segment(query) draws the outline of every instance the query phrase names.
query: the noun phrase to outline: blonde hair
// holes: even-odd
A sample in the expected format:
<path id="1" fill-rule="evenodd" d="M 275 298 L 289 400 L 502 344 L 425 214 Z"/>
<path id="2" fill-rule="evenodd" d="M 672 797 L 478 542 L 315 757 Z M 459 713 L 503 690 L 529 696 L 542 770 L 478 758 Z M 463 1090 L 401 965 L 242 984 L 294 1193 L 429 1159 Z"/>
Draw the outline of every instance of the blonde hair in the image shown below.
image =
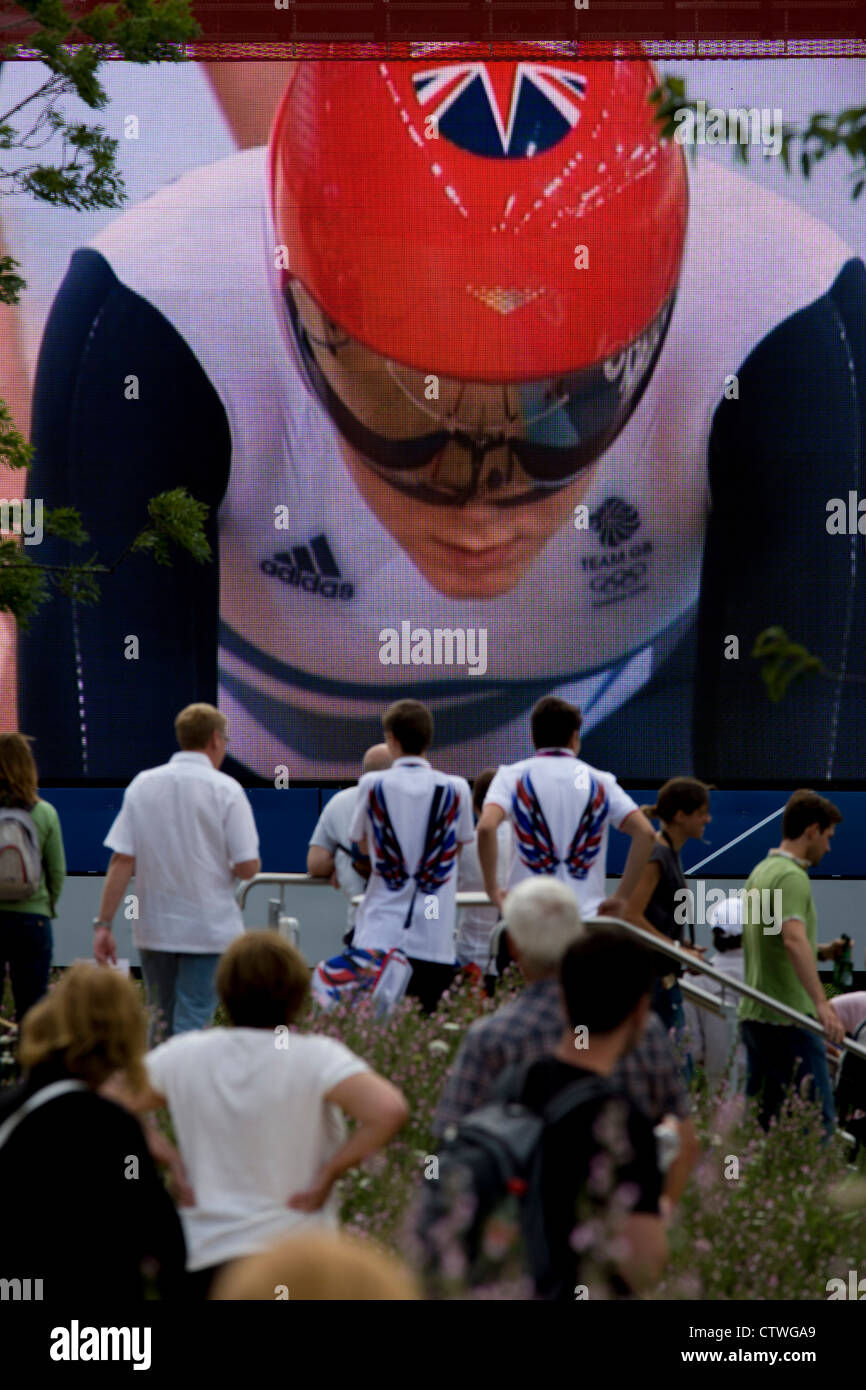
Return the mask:
<path id="1" fill-rule="evenodd" d="M 289 1236 L 262 1253 L 233 1262 L 216 1279 L 209 1298 L 218 1301 L 249 1300 L 273 1300 L 287 1297 L 292 1301 L 417 1301 L 422 1296 L 414 1275 L 400 1260 L 367 1240 L 321 1227 Z"/>
<path id="2" fill-rule="evenodd" d="M 30 745 L 30 740 L 20 732 L 0 733 L 0 799 L 4 802 L 21 803 L 29 808 L 38 801 L 38 776 Z"/>
<path id="3" fill-rule="evenodd" d="M 214 731 L 225 734 L 227 723 L 226 716 L 215 707 L 207 703 L 200 702 L 191 704 L 180 711 L 175 720 L 175 731 L 179 747 L 186 751 L 200 751 L 206 748 Z"/>
<path id="4" fill-rule="evenodd" d="M 29 1070 L 53 1058 L 60 1059 L 69 1075 L 82 1080 L 95 1090 L 116 1071 L 124 1072 L 131 1088 L 138 1092 L 147 1085 L 147 1075 L 142 1061 L 146 1048 L 147 1019 L 139 991 L 131 980 L 116 970 L 79 961 L 66 970 L 54 989 L 28 1011 L 22 1022 L 19 1058 L 23 1067 Z"/>
<path id="5" fill-rule="evenodd" d="M 533 975 L 552 974 L 558 967 L 567 947 L 582 935 L 584 930 L 577 900 L 569 888 L 554 877 L 538 875 L 523 881 L 510 892 L 505 900 L 503 916 L 508 934 L 520 955 L 522 968 Z"/>

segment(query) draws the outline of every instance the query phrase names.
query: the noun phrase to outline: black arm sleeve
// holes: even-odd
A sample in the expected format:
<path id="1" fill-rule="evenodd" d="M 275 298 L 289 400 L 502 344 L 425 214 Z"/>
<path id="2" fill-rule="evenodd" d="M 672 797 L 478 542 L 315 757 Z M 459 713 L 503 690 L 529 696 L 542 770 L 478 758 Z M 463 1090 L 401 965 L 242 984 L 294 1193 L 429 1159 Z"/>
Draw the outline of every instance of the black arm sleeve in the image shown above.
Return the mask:
<path id="1" fill-rule="evenodd" d="M 866 674 L 866 552 L 863 535 L 829 535 L 827 505 L 831 498 L 866 497 L 866 267 L 853 259 L 844 266 L 828 294 L 781 324 L 756 347 L 738 373 L 739 399 L 722 401 L 715 414 L 708 450 L 712 503 L 703 566 L 695 698 L 695 771 L 703 778 L 817 781 L 866 778 L 866 686 L 811 676 L 794 682 L 780 703 L 770 703 L 751 650 L 759 631 L 776 623 L 823 660 L 830 671 Z M 725 659 L 726 638 L 739 638 L 739 659 Z"/>
<path id="2" fill-rule="evenodd" d="M 34 393 L 32 434 L 35 452 L 29 492 L 48 508 L 66 504 L 77 507 L 92 543 L 80 549 L 47 537 L 37 557 L 47 565 L 81 561 L 96 552 L 104 563 L 112 563 L 147 521 L 147 501 L 159 492 L 180 486 L 211 507 L 206 526 L 214 560 L 199 566 L 184 552 L 175 552 L 171 568 L 157 566 L 149 554 L 132 555 L 103 580 L 101 602 L 88 608 L 55 593 L 19 641 L 19 727 L 37 738 L 36 753 L 44 777 L 127 778 L 173 752 L 173 718 L 182 706 L 194 700 L 216 701 L 219 584 L 216 515 L 229 475 L 231 441 L 225 410 L 192 351 L 160 313 L 118 281 L 103 257 L 89 249 L 76 252 L 50 312 L 41 347 Z M 126 659 L 126 638 L 139 638 L 139 659 Z M 137 377 L 139 399 L 127 399 L 128 378 Z"/>

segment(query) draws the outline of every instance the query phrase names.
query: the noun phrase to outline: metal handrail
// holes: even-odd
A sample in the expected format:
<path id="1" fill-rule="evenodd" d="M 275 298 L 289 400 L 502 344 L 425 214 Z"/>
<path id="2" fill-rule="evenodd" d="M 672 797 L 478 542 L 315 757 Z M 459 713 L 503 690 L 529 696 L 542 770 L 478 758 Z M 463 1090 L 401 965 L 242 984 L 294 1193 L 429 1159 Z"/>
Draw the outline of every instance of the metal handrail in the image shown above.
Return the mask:
<path id="1" fill-rule="evenodd" d="M 704 990 L 684 980 L 680 980 L 681 991 L 685 997 L 707 1011 L 711 1012 L 722 1018 L 727 1019 L 731 1005 L 724 1003 L 719 997 L 709 994 Z"/>
<path id="2" fill-rule="evenodd" d="M 690 971 L 704 974 L 736 993 L 757 1001 L 801 1027 L 827 1041 L 823 1027 L 814 1019 L 719 970 L 694 956 L 688 954 L 675 944 L 631 923 L 615 917 L 585 918 L 586 925 L 619 925 L 635 938 L 656 951 L 666 954 Z M 248 893 L 255 885 L 278 884 L 282 889 L 290 885 L 300 886 L 329 885 L 329 878 L 315 878 L 305 873 L 261 873 L 239 885 L 235 895 L 242 911 Z M 456 895 L 456 907 L 494 905 L 485 891 L 459 891 Z M 683 980 L 680 987 L 687 993 L 692 993 L 697 1003 L 719 1013 L 724 1011 L 718 1000 Z M 831 1044 L 840 1050 L 846 1050 L 866 1060 L 866 1047 L 845 1037 L 839 1044 Z M 362 901 L 363 895 L 358 894 L 349 899 L 355 906 Z"/>
<path id="3" fill-rule="evenodd" d="M 307 873 L 295 872 L 261 872 L 250 879 L 242 881 L 235 890 L 236 899 L 242 911 L 248 894 L 253 887 L 271 884 L 282 886 L 329 886 L 330 878 L 322 876 L 313 876 Z M 485 891 L 458 892 L 457 897 L 457 906 L 493 906 Z M 362 899 L 363 895 L 354 895 L 350 901 L 356 906 Z"/>
<path id="4" fill-rule="evenodd" d="M 615 924 L 624 928 L 634 937 L 677 960 L 690 970 L 706 974 L 737 993 L 753 999 L 791 1020 L 798 1026 L 818 1035 L 825 1042 L 829 1041 L 820 1023 L 816 1020 L 711 966 L 630 922 L 611 917 L 584 919 L 587 925 Z M 866 1060 L 866 1047 L 845 1037 L 840 1043 L 831 1045 L 841 1050 L 845 1049 Z"/>
<path id="5" fill-rule="evenodd" d="M 241 882 L 235 890 L 235 894 L 239 907 L 243 912 L 247 895 L 253 887 L 268 884 L 304 886 L 329 886 L 330 880 L 326 877 L 314 877 L 306 873 L 293 873 L 269 872 L 256 874 L 253 878 Z"/>

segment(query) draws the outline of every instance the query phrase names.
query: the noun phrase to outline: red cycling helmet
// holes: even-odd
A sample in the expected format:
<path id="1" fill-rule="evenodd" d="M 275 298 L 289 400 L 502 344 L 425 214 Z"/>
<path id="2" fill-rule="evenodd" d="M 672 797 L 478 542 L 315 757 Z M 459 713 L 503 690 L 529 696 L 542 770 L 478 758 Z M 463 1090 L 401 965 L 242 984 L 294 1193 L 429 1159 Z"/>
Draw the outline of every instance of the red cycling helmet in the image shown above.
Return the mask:
<path id="1" fill-rule="evenodd" d="M 524 381 L 591 366 L 620 353 L 647 331 L 676 289 L 686 233 L 687 187 L 683 153 L 674 142 L 660 143 L 649 94 L 656 82 L 650 61 L 558 58 L 553 45 L 534 44 L 518 62 L 485 59 L 483 46 L 457 45 L 411 60 L 309 61 L 298 64 L 275 117 L 269 157 L 275 232 L 288 251 L 288 278 L 296 277 L 320 307 L 348 335 L 395 362 L 458 379 L 492 382 Z M 586 246 L 586 268 L 576 268 L 578 246 Z"/>
<path id="2" fill-rule="evenodd" d="M 656 82 L 649 61 L 560 61 L 553 45 L 535 44 L 517 61 L 491 61 L 482 48 L 440 46 L 434 56 L 406 60 L 316 61 L 299 64 L 277 112 L 268 153 L 275 240 L 288 253 L 281 286 L 291 328 L 289 339 L 312 391 L 358 456 L 399 489 L 422 500 L 458 505 L 481 493 L 505 507 L 540 498 L 588 469 L 621 431 L 652 375 L 670 319 L 683 253 L 687 207 L 686 166 L 679 146 L 659 141 L 649 94 Z M 514 492 L 521 480 L 530 480 L 530 491 Z"/>

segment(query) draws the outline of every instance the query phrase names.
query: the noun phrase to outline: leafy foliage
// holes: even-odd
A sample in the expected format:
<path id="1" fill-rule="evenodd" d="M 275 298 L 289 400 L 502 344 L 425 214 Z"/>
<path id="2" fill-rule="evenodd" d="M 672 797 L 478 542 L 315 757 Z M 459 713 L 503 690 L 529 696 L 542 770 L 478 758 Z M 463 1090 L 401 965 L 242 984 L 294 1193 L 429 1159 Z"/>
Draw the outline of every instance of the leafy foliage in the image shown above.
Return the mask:
<path id="1" fill-rule="evenodd" d="M 15 428 L 10 411 L 4 402 L 0 399 L 0 465 L 15 469 L 25 468 L 29 465 L 33 451 L 32 447 L 22 434 Z"/>
<path id="2" fill-rule="evenodd" d="M 670 1232 L 670 1258 L 664 1278 L 652 1297 L 660 1299 L 825 1301 L 829 1279 L 847 1276 L 849 1251 L 854 1258 L 866 1241 L 866 1182 L 847 1168 L 845 1146 L 841 1140 L 822 1148 L 819 1117 L 797 1095 L 791 1098 L 765 1135 L 738 1096 L 730 1096 L 722 1089 L 698 1097 L 694 1116 L 701 1154 L 683 1198 L 679 1218 Z M 732 1156 L 738 1160 L 738 1170 L 730 1162 Z"/>
<path id="3" fill-rule="evenodd" d="M 89 538 L 88 533 L 83 530 L 79 513 L 73 507 L 59 507 L 49 511 L 44 518 L 44 525 L 45 533 L 55 536 L 77 546 L 86 543 Z"/>
<path id="4" fill-rule="evenodd" d="M 49 205 L 81 211 L 122 206 L 127 196 L 116 162 L 118 144 L 100 125 L 68 120 L 60 107 L 64 97 L 75 96 L 94 111 L 104 108 L 108 99 L 98 75 L 105 58 L 117 55 L 137 64 L 184 60 L 182 44 L 201 33 L 186 0 L 130 0 L 100 5 L 85 17 L 74 17 L 62 0 L 19 0 L 26 19 L 0 20 L 0 38 L 12 35 L 29 20 L 37 28 L 25 38 L 27 49 L 38 54 L 50 74 L 30 96 L 0 115 L 0 194 L 23 193 Z M 54 589 L 81 604 L 96 604 L 101 594 L 100 576 L 109 575 L 134 551 L 149 551 L 158 564 L 170 566 L 175 549 L 185 550 L 200 564 L 212 555 L 203 527 L 209 509 L 178 488 L 150 500 L 149 521 L 120 555 L 107 565 L 95 554 L 86 560 L 51 566 L 38 564 L 16 536 L 0 536 L 0 610 L 10 612 L 23 630 Z M 27 468 L 34 449 L 15 426 L 7 406 L 0 400 L 0 467 Z M 44 531 L 78 548 L 89 539 L 77 509 L 64 505 L 44 514 Z M 0 257 L 0 304 L 15 305 L 26 285 L 10 255 Z M 20 56 L 18 44 L 0 45 L 0 59 Z M 3 163 L 3 155 L 16 151 L 15 161 Z M 33 161 L 20 160 L 20 152 L 34 153 Z M 44 163 L 43 150 L 55 157 Z"/>
<path id="5" fill-rule="evenodd" d="M 177 488 L 158 495 L 149 502 L 148 509 L 152 524 L 139 533 L 131 547 L 133 551 L 149 550 L 159 565 L 171 565 L 171 544 L 185 548 L 199 564 L 211 559 L 211 549 L 203 529 L 209 508 L 189 495 L 184 488 Z"/>
<path id="6" fill-rule="evenodd" d="M 658 107 L 655 118 L 660 127 L 660 137 L 667 140 L 672 140 L 678 127 L 677 113 L 681 111 L 697 111 L 697 100 L 686 97 L 685 80 L 667 74 L 650 94 L 649 101 Z M 696 157 L 696 148 L 692 145 L 692 156 Z"/>
<path id="7" fill-rule="evenodd" d="M 817 1113 L 794 1095 L 765 1135 L 745 1105 L 744 1098 L 709 1084 L 699 1070 L 692 1085 L 693 1118 L 701 1151 L 668 1234 L 670 1256 L 662 1281 L 648 1297 L 654 1300 L 767 1300 L 826 1301 L 828 1279 L 843 1278 L 866 1246 L 866 1177 L 861 1154 L 858 1171 L 849 1167 L 846 1145 L 838 1138 L 824 1148 Z M 516 997 L 523 983 L 511 970 L 490 1002 L 465 985 L 447 991 L 434 1015 L 424 1016 L 412 1000 L 403 1000 L 386 1020 L 376 1020 L 367 1004 L 343 1004 L 327 1016 L 309 1007 L 296 1030 L 336 1038 L 401 1089 L 409 1107 L 409 1119 L 384 1150 L 345 1175 L 340 1184 L 342 1223 L 357 1234 L 370 1236 L 414 1265 L 418 1254 L 411 1232 L 413 1206 L 437 1147 L 430 1124 L 447 1073 L 471 1021 Z M 515 1277 L 508 1261 L 493 1284 L 469 1293 L 456 1269 L 450 1296 L 459 1299 L 525 1300 L 531 1294 L 525 1279 Z M 12 1018 L 11 988 L 0 994 L 0 1021 Z M 168 1112 L 162 1111 L 159 1126 L 173 1143 L 178 1140 Z M 579 1242 L 586 1259 L 595 1259 L 600 1230 L 591 1243 Z M 14 1080 L 13 1068 L 0 1069 L 0 1084 Z M 214 1022 L 228 1024 L 221 1005 Z M 738 1175 L 734 1178 L 730 1157 L 738 1159 Z"/>
<path id="8" fill-rule="evenodd" d="M 9 255 L 0 256 L 0 303 L 9 304 L 17 303 L 21 293 L 26 287 L 26 282 L 14 272 L 14 267 L 18 264 Z"/>
<path id="9" fill-rule="evenodd" d="M 839 1141 L 823 1149 L 816 1112 L 794 1096 L 766 1135 L 742 1101 L 720 1088 L 692 1089 L 701 1155 L 669 1235 L 671 1253 L 664 1279 L 651 1297 L 658 1299 L 772 1299 L 825 1300 L 827 1279 L 847 1274 L 846 1255 L 863 1248 L 866 1237 L 866 1181 L 848 1171 L 846 1147 Z M 467 1026 L 491 1003 L 480 1003 L 471 990 L 455 988 L 447 993 L 435 1015 L 427 1019 L 407 1000 L 385 1022 L 375 1022 L 366 1009 L 348 1006 L 326 1016 L 311 1014 L 300 1027 L 339 1039 L 402 1089 L 409 1106 L 410 1120 L 381 1153 L 342 1180 L 342 1219 L 349 1227 L 385 1243 L 413 1264 L 416 1253 L 411 1236 L 411 1214 L 428 1158 L 437 1151 L 430 1127 L 435 1103 Z M 497 1006 L 513 998 L 522 986 L 516 976 L 500 984 Z M 480 1296 L 525 1299 L 527 1290 L 514 1283 Z M 741 1174 L 735 1181 L 725 1177 L 727 1157 L 738 1156 Z M 582 1245 L 589 1266 L 599 1252 Z M 610 1233 L 600 1229 L 602 1243 Z M 514 1272 L 504 1267 L 506 1281 Z M 465 1288 L 455 1296 L 469 1297 Z"/>
<path id="10" fill-rule="evenodd" d="M 791 682 L 807 674 L 829 675 L 822 661 L 810 653 L 803 645 L 793 642 L 781 626 L 771 626 L 759 633 L 752 649 L 752 656 L 762 662 L 761 673 L 769 698 L 775 703 L 781 700 Z"/>
<path id="11" fill-rule="evenodd" d="M 149 521 L 114 561 L 105 565 L 95 553 L 86 561 L 53 566 L 36 563 L 16 538 L 0 538 L 0 611 L 11 612 L 21 629 L 27 629 L 36 610 L 50 595 L 51 586 L 80 604 L 93 605 L 99 601 L 101 594 L 101 577 L 111 575 L 128 555 L 137 551 L 150 551 L 158 564 L 171 565 L 175 550 L 187 551 L 197 563 L 204 563 L 211 558 L 211 549 L 204 530 L 209 508 L 189 495 L 185 489 L 177 488 L 155 496 L 148 504 Z M 46 511 L 43 530 L 79 548 L 90 540 L 76 508 L 62 507 Z"/>
<path id="12" fill-rule="evenodd" d="M 0 610 L 12 612 L 20 628 L 27 629 L 34 614 L 50 595 L 50 589 L 48 572 L 32 560 L 26 550 L 21 549 L 18 539 L 0 538 Z"/>
<path id="13" fill-rule="evenodd" d="M 791 174 L 792 162 L 799 154 L 798 164 L 803 177 L 808 179 L 814 166 L 831 154 L 843 149 L 854 166 L 849 172 L 852 199 L 859 198 L 866 183 L 866 106 L 846 108 L 835 116 L 822 112 L 814 113 L 804 127 L 798 127 L 789 123 L 781 123 L 779 156 L 787 173 Z M 650 101 L 657 107 L 656 116 L 662 138 L 672 139 L 678 127 L 677 113 L 681 111 L 697 112 L 697 99 L 687 96 L 685 79 L 666 75 L 650 95 Z M 741 164 L 748 164 L 751 148 L 747 130 L 740 128 L 733 143 L 734 155 Z M 693 159 L 697 154 L 697 147 L 693 142 L 690 146 Z"/>

